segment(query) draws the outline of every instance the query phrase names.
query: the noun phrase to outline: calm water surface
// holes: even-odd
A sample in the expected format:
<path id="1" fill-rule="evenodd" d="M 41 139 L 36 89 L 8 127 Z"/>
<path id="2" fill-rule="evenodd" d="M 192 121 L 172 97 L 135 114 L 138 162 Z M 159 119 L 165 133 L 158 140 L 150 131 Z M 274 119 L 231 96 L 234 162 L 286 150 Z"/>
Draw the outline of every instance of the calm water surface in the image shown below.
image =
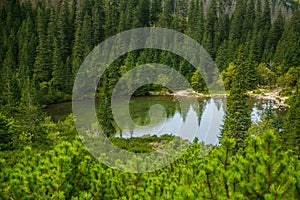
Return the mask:
<path id="1" fill-rule="evenodd" d="M 122 132 L 119 131 L 115 136 L 130 137 L 138 137 L 146 134 L 153 135 L 173 134 L 192 141 L 194 137 L 198 137 L 202 141 L 208 144 L 216 144 L 218 141 L 218 137 L 223 121 L 225 109 L 225 100 L 217 98 L 202 98 L 180 97 L 182 101 L 179 101 L 173 97 L 169 96 L 153 96 L 149 97 L 135 97 L 131 98 L 129 105 L 126 105 L 122 98 L 118 99 L 117 104 L 114 105 L 115 110 L 118 115 L 117 119 L 118 125 L 121 128 Z M 67 103 L 62 103 L 50 105 L 45 108 L 45 112 L 49 115 L 56 121 L 65 119 L 67 115 L 72 112 L 72 102 L 65 102 Z M 251 98 L 248 103 L 252 108 L 251 119 L 252 117 L 252 122 L 256 123 L 260 121 L 260 117 L 265 111 L 269 102 L 258 100 Z M 130 120 L 125 116 L 129 107 Z M 82 113 L 87 115 L 89 114 L 84 112 L 84 102 L 82 108 Z M 181 104 L 181 106 L 179 102 L 185 102 Z"/>

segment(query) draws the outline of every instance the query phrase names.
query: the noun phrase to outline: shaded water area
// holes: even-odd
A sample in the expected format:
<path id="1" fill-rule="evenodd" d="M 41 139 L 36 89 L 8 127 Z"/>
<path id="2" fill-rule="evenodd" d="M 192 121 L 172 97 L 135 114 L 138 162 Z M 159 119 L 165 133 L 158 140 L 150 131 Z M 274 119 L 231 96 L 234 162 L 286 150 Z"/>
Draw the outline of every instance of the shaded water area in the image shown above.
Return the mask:
<path id="1" fill-rule="evenodd" d="M 130 120 L 127 116 L 128 106 L 122 98 L 118 99 L 114 105 L 114 108 L 118 115 L 118 125 L 122 131 L 115 134 L 116 136 L 125 138 L 132 137 L 140 137 L 144 135 L 157 135 L 170 134 L 178 136 L 191 141 L 196 137 L 208 144 L 217 144 L 225 113 L 225 99 L 219 98 L 202 98 L 180 97 L 182 101 L 181 101 L 171 96 L 150 96 L 148 97 L 132 97 L 129 104 L 129 108 Z M 56 121 L 65 119 L 68 114 L 72 113 L 72 102 L 66 102 L 57 104 L 50 105 L 45 108 L 45 112 Z M 248 103 L 252 109 L 251 116 L 252 122 L 256 123 L 260 121 L 260 118 L 272 102 L 250 98 Z M 82 113 L 88 115 L 85 111 L 85 107 L 83 102 L 82 107 Z M 99 107 L 99 102 L 96 102 L 96 107 Z"/>

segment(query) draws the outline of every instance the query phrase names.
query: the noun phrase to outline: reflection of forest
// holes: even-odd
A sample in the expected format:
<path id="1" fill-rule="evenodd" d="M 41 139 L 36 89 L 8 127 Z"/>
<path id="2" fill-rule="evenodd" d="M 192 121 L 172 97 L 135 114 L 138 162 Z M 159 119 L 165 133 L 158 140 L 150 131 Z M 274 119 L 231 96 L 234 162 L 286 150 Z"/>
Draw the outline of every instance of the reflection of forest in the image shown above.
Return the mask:
<path id="1" fill-rule="evenodd" d="M 152 98 L 144 97 L 136 97 L 131 99 L 130 102 L 129 107 L 131 116 L 133 120 L 137 125 L 141 126 L 145 126 L 149 124 L 151 119 L 150 118 L 149 111 L 151 107 L 155 105 L 159 105 L 163 107 L 165 109 L 166 117 L 169 118 L 173 117 L 176 111 L 179 111 L 179 101 L 174 98 L 170 96 L 167 96 L 163 97 L 150 97 Z M 158 122 L 157 120 L 154 121 Z M 163 120 L 165 119 L 160 119 Z"/>
<path id="2" fill-rule="evenodd" d="M 225 109 L 225 99 L 209 98 L 203 98 L 181 97 L 174 98 L 173 96 L 143 96 L 139 97 L 132 97 L 128 106 L 122 97 L 118 98 L 116 104 L 114 105 L 116 112 L 120 115 L 118 124 L 115 123 L 115 116 L 109 116 L 109 111 L 106 109 L 102 109 L 100 104 L 106 101 L 96 101 L 96 109 L 99 117 L 101 112 L 107 118 L 99 118 L 99 123 L 109 124 L 115 128 L 111 134 L 125 134 L 148 134 L 150 132 L 159 134 L 160 128 L 165 122 L 175 130 L 179 127 L 181 122 L 185 123 L 190 121 L 192 116 L 193 119 L 197 118 L 198 126 L 202 125 L 201 134 L 206 131 L 207 127 L 220 125 L 217 119 L 215 117 L 211 123 L 210 118 L 214 116 L 218 118 L 222 114 Z M 63 120 L 68 114 L 72 112 L 72 105 L 70 101 L 65 103 L 55 104 L 47 107 L 45 111 L 56 120 Z M 253 109 L 252 112 L 252 120 L 255 122 L 265 111 L 268 106 L 268 103 L 264 101 L 260 101 L 256 99 L 250 98 L 248 102 Z M 82 101 L 82 104 L 81 108 L 82 114 L 86 120 L 90 118 L 92 114 L 86 112 L 86 106 L 94 102 L 90 101 Z M 130 120 L 126 115 L 129 108 Z M 172 133 L 173 130 L 169 129 L 168 133 Z M 279 113 L 277 114 L 284 115 L 284 113 Z M 151 130 L 146 127 L 152 128 Z M 217 129 L 213 131 L 218 131 Z"/>
<path id="3" fill-rule="evenodd" d="M 191 108 L 197 113 L 198 120 L 198 124 L 200 125 L 201 117 L 204 109 L 209 99 L 190 98 L 186 97 L 178 97 L 176 98 L 172 96 L 152 96 L 150 97 L 135 97 L 130 100 L 130 104 L 129 106 L 130 112 L 132 119 L 137 125 L 141 126 L 145 126 L 149 124 L 151 119 L 149 113 L 149 111 L 153 105 L 158 105 L 162 106 L 165 110 L 167 118 L 173 118 L 177 111 L 185 122 L 187 114 Z M 122 109 L 126 109 L 126 106 L 122 106 L 122 101 L 120 101 L 120 111 L 122 114 Z M 152 119 L 152 121 L 159 123 L 160 121 Z M 165 120 L 163 117 L 161 120 Z M 158 117 L 160 116 L 155 115 Z"/>

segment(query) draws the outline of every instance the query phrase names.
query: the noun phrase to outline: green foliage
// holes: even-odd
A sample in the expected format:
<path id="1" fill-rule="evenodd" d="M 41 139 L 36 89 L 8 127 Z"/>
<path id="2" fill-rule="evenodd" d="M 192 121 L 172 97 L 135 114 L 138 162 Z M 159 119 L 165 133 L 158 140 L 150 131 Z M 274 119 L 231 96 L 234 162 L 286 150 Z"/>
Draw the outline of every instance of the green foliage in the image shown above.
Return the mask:
<path id="1" fill-rule="evenodd" d="M 259 90 L 255 90 L 254 89 L 253 94 L 261 94 L 263 93 Z"/>
<path id="2" fill-rule="evenodd" d="M 286 88 L 288 89 L 284 89 L 280 92 L 280 96 L 283 96 L 284 97 L 293 95 L 293 92 L 291 88 Z"/>
<path id="3" fill-rule="evenodd" d="M 284 87 L 295 87 L 300 77 L 300 67 L 294 68 L 295 67 L 291 67 L 284 75 L 280 77 L 278 81 L 280 85 L 282 85 Z"/>
<path id="4" fill-rule="evenodd" d="M 191 85 L 195 91 L 203 93 L 206 93 L 207 92 L 207 88 L 204 80 L 201 76 L 200 72 L 196 71 L 193 74 L 192 78 L 191 76 Z"/>
<path id="5" fill-rule="evenodd" d="M 260 85 L 267 85 L 271 88 L 272 85 L 274 85 L 275 77 L 275 73 L 268 68 L 265 63 L 261 63 L 261 65 L 260 63 L 256 69 L 258 76 L 258 81 Z"/>
<path id="6" fill-rule="evenodd" d="M 7 150 L 11 148 L 13 143 L 14 131 L 14 125 L 12 120 L 7 118 L 6 116 L 1 113 L 0 114 L 0 151 Z"/>
<path id="7" fill-rule="evenodd" d="M 143 137 L 133 138 L 127 138 L 129 139 L 112 137 L 111 136 L 110 141 L 111 141 L 117 146 L 122 149 L 123 149 L 137 153 L 145 153 L 152 152 L 162 147 L 169 142 L 175 138 L 175 136 L 169 135 L 166 134 L 159 137 L 155 136 L 144 135 Z"/>
<path id="8" fill-rule="evenodd" d="M 238 0 L 232 14 L 228 11 L 229 1 L 214 0 L 209 3 L 202 0 L 194 0 L 189 3 L 183 0 L 169 0 L 165 1 L 155 0 L 128 1 L 118 0 L 96 1 L 86 0 L 79 3 L 75 1 L 70 2 L 62 1 L 51 4 L 40 2 L 32 7 L 29 2 L 14 1 L 9 4 L 6 0 L 0 10 L 1 22 L 1 41 L 0 56 L 1 74 L 0 78 L 1 98 L 1 103 L 11 109 L 20 103 L 20 95 L 28 79 L 38 81 L 36 90 L 41 96 L 40 103 L 52 103 L 70 99 L 74 79 L 78 69 L 84 59 L 93 48 L 105 39 L 121 31 L 139 27 L 152 26 L 171 28 L 187 34 L 203 45 L 215 60 L 219 69 L 224 72 L 225 87 L 229 90 L 232 80 L 230 65 L 231 61 L 236 64 L 235 68 L 244 68 L 246 89 L 255 89 L 256 85 L 274 87 L 278 85 L 285 87 L 295 87 L 295 70 L 299 65 L 298 45 L 299 37 L 299 12 L 294 9 L 291 18 L 287 18 L 284 14 L 284 9 L 280 7 L 278 15 L 274 15 L 269 0 L 263 3 L 252 0 Z M 116 65 L 108 70 L 110 74 L 118 74 L 113 78 L 109 78 L 108 83 L 112 88 L 122 71 L 121 66 L 125 65 L 128 71 L 138 64 L 153 62 L 166 64 L 181 72 L 194 86 L 199 91 L 205 91 L 199 83 L 193 69 L 182 59 L 162 51 L 148 49 L 130 53 L 121 58 Z M 150 90 L 164 90 L 160 87 L 147 87 L 140 94 L 149 94 Z M 290 4 L 293 9 L 298 7 L 294 4 Z M 240 60 L 238 67 L 236 60 Z M 99 91 L 104 89 L 99 87 Z"/>
<path id="9" fill-rule="evenodd" d="M 250 109 L 247 103 L 248 95 L 247 97 L 245 86 L 241 69 L 239 69 L 234 72 L 232 85 L 230 91 L 230 95 L 228 99 L 227 98 L 226 113 L 224 123 L 222 130 L 221 137 L 227 137 L 236 139 L 237 143 L 236 142 L 236 147 L 241 147 L 247 138 L 248 138 L 247 131 L 250 127 L 251 123 L 250 114 Z"/>
<path id="10" fill-rule="evenodd" d="M 283 15 L 282 8 L 277 17 L 273 13 L 273 6 L 270 1 L 238 0 L 231 16 L 228 10 L 232 2 L 217 0 L 209 1 L 193 0 L 188 3 L 183 0 L 150 0 L 57 1 L 41 1 L 33 6 L 27 1 L 14 0 L 0 2 L 0 110 L 0 199 L 210 199 L 299 199 L 300 178 L 299 161 L 288 149 L 299 156 L 299 95 L 297 89 L 299 85 L 300 47 L 300 16 L 299 7 L 295 4 L 288 8 L 293 15 L 289 18 Z M 74 78 L 83 60 L 93 48 L 105 39 L 121 31 L 150 25 L 174 29 L 187 34 L 203 45 L 215 60 L 223 76 L 226 89 L 230 90 L 224 127 L 222 133 L 222 143 L 214 148 L 207 157 L 201 158 L 211 149 L 196 141 L 182 157 L 170 166 L 152 173 L 138 174 L 129 174 L 110 169 L 94 160 L 76 137 L 72 116 L 63 122 L 54 123 L 41 112 L 41 104 L 70 100 Z M 113 135 L 118 127 L 114 124 L 110 106 L 110 96 L 115 84 L 119 78 L 138 64 L 149 63 L 160 63 L 170 66 L 185 75 L 196 91 L 203 92 L 207 90 L 201 76 L 185 61 L 167 52 L 148 49 L 128 53 L 115 62 L 106 72 L 99 86 L 97 96 L 103 99 L 100 114 L 100 123 L 108 136 Z M 284 120 L 270 114 L 260 125 L 250 127 L 249 110 L 246 106 L 246 89 L 256 89 L 257 84 L 271 88 L 277 85 L 287 87 L 287 91 L 293 91 L 296 87 L 296 96 L 290 99 L 291 104 L 282 132 L 280 122 Z M 133 139 L 126 140 L 113 138 L 117 145 L 134 152 L 146 152 L 153 151 L 145 144 L 171 139 L 167 138 Z M 135 94 L 144 95 L 152 90 L 159 91 L 166 89 L 156 85 L 149 85 L 142 88 Z M 288 5 L 291 1 L 282 4 Z"/>
<path id="11" fill-rule="evenodd" d="M 259 136 L 250 138 L 245 144 L 245 148 L 233 154 L 231 150 L 235 148 L 235 139 L 224 138 L 221 145 L 214 148 L 206 157 L 202 158 L 201 153 L 206 148 L 203 144 L 193 143 L 182 157 L 167 167 L 150 173 L 132 174 L 119 171 L 108 168 L 92 158 L 80 142 L 76 139 L 71 142 L 62 142 L 50 150 L 39 152 L 32 148 L 27 147 L 18 152 L 18 160 L 1 153 L 0 166 L 1 170 L 0 177 L 1 181 L 0 194 L 2 199 L 37 199 L 41 198 L 48 199 L 52 198 L 59 199 L 82 199 L 86 198 L 103 199 L 139 199 L 143 198 L 150 199 L 214 199 L 226 199 L 230 198 L 249 199 L 299 199 L 297 188 L 299 184 L 299 174 L 297 170 L 299 166 L 299 161 L 291 155 L 289 151 L 283 151 L 280 147 L 277 136 L 268 129 Z M 128 142 L 120 139 L 120 143 L 124 142 L 123 146 Z"/>
<path id="12" fill-rule="evenodd" d="M 283 136 L 284 143 L 286 148 L 293 149 L 295 153 L 299 156 L 300 156 L 300 96 L 298 92 L 292 100 L 291 106 L 287 114 L 286 119 L 284 125 L 284 132 L 282 138 Z"/>
<path id="13" fill-rule="evenodd" d="M 235 71 L 235 67 L 234 63 L 230 63 L 227 69 L 223 71 L 222 72 L 221 74 L 224 81 L 224 85 L 226 89 L 230 89 L 231 87 L 231 85 Z"/>

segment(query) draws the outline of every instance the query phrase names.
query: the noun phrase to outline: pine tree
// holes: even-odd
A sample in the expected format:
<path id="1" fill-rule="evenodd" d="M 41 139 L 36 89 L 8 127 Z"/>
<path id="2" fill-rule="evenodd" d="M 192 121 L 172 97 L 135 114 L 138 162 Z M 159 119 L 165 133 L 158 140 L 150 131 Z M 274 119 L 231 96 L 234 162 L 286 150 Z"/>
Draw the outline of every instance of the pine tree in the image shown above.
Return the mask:
<path id="1" fill-rule="evenodd" d="M 261 21 L 262 25 L 261 30 L 262 31 L 261 35 L 262 39 L 261 37 L 262 48 L 264 52 L 266 47 L 266 42 L 267 42 L 271 27 L 271 12 L 270 5 L 268 0 L 265 0 L 264 3 L 264 8 Z M 263 56 L 260 57 L 263 59 Z M 266 62 L 266 60 L 261 60 L 264 61 Z"/>
<path id="2" fill-rule="evenodd" d="M 120 19 L 120 14 L 118 8 L 118 1 L 116 0 L 110 0 L 112 1 L 107 1 L 105 5 L 105 21 L 104 25 L 105 37 L 110 37 L 116 34 L 118 30 L 118 23 Z"/>
<path id="3" fill-rule="evenodd" d="M 240 40 L 242 36 L 244 18 L 245 8 L 245 1 L 243 0 L 237 0 L 237 3 L 236 8 L 234 12 L 231 20 L 229 37 L 230 41 L 234 42 L 236 40 L 240 41 Z"/>
<path id="4" fill-rule="evenodd" d="M 103 87 L 103 93 L 100 99 L 98 115 L 99 121 L 99 123 L 103 132 L 107 137 L 112 136 L 114 135 L 116 131 L 115 127 L 113 123 L 114 122 L 111 107 L 111 96 L 112 92 L 111 90 L 109 81 L 107 75 L 102 79 Z"/>
<path id="5" fill-rule="evenodd" d="M 228 66 L 230 61 L 230 58 L 234 55 L 230 54 L 229 43 L 229 42 L 230 41 L 226 40 L 219 46 L 216 57 L 216 65 L 220 72 L 221 71 L 225 70 Z"/>
<path id="6" fill-rule="evenodd" d="M 261 56 L 263 53 L 263 46 L 262 48 L 263 41 L 261 41 L 262 37 L 261 27 L 262 27 L 261 21 L 262 11 L 261 5 L 261 1 L 257 1 L 255 11 L 255 16 L 252 34 L 251 37 L 252 37 L 250 43 L 250 49 L 249 58 L 250 60 L 255 62 L 260 63 Z"/>
<path id="7" fill-rule="evenodd" d="M 216 0 L 212 0 L 210 3 L 210 4 L 206 18 L 205 25 L 205 29 L 202 41 L 202 44 L 203 46 L 211 56 L 214 60 L 217 52 L 217 47 L 216 45 L 218 41 L 217 40 L 216 34 L 218 29 L 218 20 L 216 4 Z"/>
<path id="8" fill-rule="evenodd" d="M 51 46 L 50 42 L 47 37 L 47 17 L 46 13 L 48 13 L 43 9 L 39 7 L 37 11 L 37 25 L 38 41 L 38 45 L 36 50 L 37 52 L 36 59 L 34 65 L 34 72 L 38 77 L 41 82 L 46 82 L 50 80 L 51 73 L 50 68 L 51 70 L 51 55 Z"/>
<path id="9" fill-rule="evenodd" d="M 174 6 L 174 0 L 164 0 L 163 3 L 163 7 L 161 15 L 159 18 L 158 26 L 159 25 L 161 27 L 166 28 L 170 27 L 171 24 L 173 19 L 175 9 Z"/>
<path id="10" fill-rule="evenodd" d="M 249 42 L 251 39 L 253 32 L 254 23 L 255 17 L 255 1 L 251 1 L 253 0 L 247 2 L 246 12 L 245 14 L 243 23 L 241 31 L 242 35 L 240 36 L 242 37 L 241 40 L 243 42 Z"/>
<path id="11" fill-rule="evenodd" d="M 92 49 L 93 48 L 92 37 L 92 20 L 90 15 L 86 14 L 85 14 L 82 26 L 82 36 L 84 48 L 84 53 L 83 55 L 84 57 L 88 55 Z"/>
<path id="12" fill-rule="evenodd" d="M 217 47 L 218 47 L 226 40 L 228 40 L 229 36 L 230 19 L 228 14 L 226 13 L 222 13 L 222 15 L 220 17 L 218 25 L 218 43 L 216 43 Z"/>
<path id="13" fill-rule="evenodd" d="M 195 91 L 203 93 L 206 93 L 207 92 L 207 88 L 204 80 L 199 71 L 195 71 L 192 76 L 191 79 L 191 85 Z"/>
<path id="14" fill-rule="evenodd" d="M 225 137 L 234 138 L 236 141 L 236 147 L 241 147 L 248 137 L 247 131 L 251 124 L 250 111 L 249 107 L 247 103 L 248 97 L 246 93 L 245 83 L 243 77 L 241 66 L 237 66 L 235 69 L 235 73 L 233 78 L 231 87 L 230 91 L 230 95 L 227 100 L 226 113 L 223 127 L 221 133 L 221 138 Z"/>
<path id="15" fill-rule="evenodd" d="M 58 40 L 55 37 L 54 42 L 54 47 L 52 61 L 53 65 L 52 72 L 52 76 L 51 83 L 55 90 L 57 92 L 65 88 L 64 83 L 65 80 L 64 75 L 64 66 L 63 62 L 61 58 L 61 51 Z"/>
<path id="16" fill-rule="evenodd" d="M 104 37 L 104 33 L 103 26 L 105 18 L 103 5 L 103 1 L 101 0 L 97 0 L 96 2 L 95 0 L 95 5 L 93 6 L 92 17 L 93 36 L 92 42 L 93 40 L 93 46 L 95 46 L 99 44 L 99 43 L 103 41 Z"/>
<path id="17" fill-rule="evenodd" d="M 201 0 L 200 2 L 197 0 L 198 1 L 192 0 L 194 1 L 191 1 L 188 12 L 186 29 L 186 33 L 195 40 L 200 43 L 202 40 L 204 32 L 204 25 L 205 23 L 203 9 L 203 3 Z"/>
<path id="18" fill-rule="evenodd" d="M 15 111 L 16 107 L 16 106 L 19 102 L 20 98 L 20 89 L 19 84 L 17 78 L 16 70 L 16 66 L 15 55 L 13 55 L 13 51 L 10 47 L 3 61 L 0 75 L 1 85 L 0 83 L 1 89 L 1 103 L 2 105 L 7 107 L 6 111 L 10 114 L 8 115 L 13 115 Z"/>
<path id="19" fill-rule="evenodd" d="M 74 38 L 74 31 L 73 33 L 74 27 L 74 19 L 72 19 L 70 10 L 69 5 L 65 0 L 63 3 L 62 1 L 62 6 L 59 11 L 57 19 L 57 30 L 58 34 L 57 39 L 58 37 L 58 42 L 61 54 L 61 58 L 64 63 L 66 62 L 67 57 L 71 55 L 72 46 L 72 42 Z"/>
<path id="20" fill-rule="evenodd" d="M 134 28 L 141 27 L 147 27 L 149 26 L 150 16 L 150 0 L 141 0 L 139 1 L 138 2 L 136 16 L 134 16 L 138 19 L 138 23 L 136 27 Z"/>
<path id="21" fill-rule="evenodd" d="M 288 67 L 292 66 L 296 66 L 299 65 L 300 61 L 300 49 L 299 51 L 300 40 L 298 39 L 300 36 L 300 11 L 295 11 L 285 28 L 281 38 L 278 43 L 274 57 L 274 60 L 277 66 L 278 65 L 283 64 L 284 68 L 282 72 L 285 73 L 288 71 Z"/>
<path id="22" fill-rule="evenodd" d="M 26 78 L 27 77 L 31 77 L 33 72 L 32 66 L 34 66 L 36 51 L 35 51 L 37 44 L 36 33 L 34 30 L 34 25 L 32 20 L 29 16 L 26 20 L 24 20 L 18 32 L 19 54 L 18 56 L 19 60 L 19 70 L 21 81 L 22 83 Z"/>
<path id="23" fill-rule="evenodd" d="M 150 18 L 150 22 L 151 26 L 154 26 L 155 27 L 157 23 L 159 18 L 159 13 L 160 15 L 162 8 L 161 10 L 162 5 L 161 4 L 161 0 L 152 0 L 151 3 Z"/>
<path id="24" fill-rule="evenodd" d="M 12 129 L 12 123 L 6 116 L 1 113 L 0 114 L 0 151 L 4 151 L 10 149 L 12 146 L 14 133 Z"/>
<path id="25" fill-rule="evenodd" d="M 300 95 L 298 91 L 297 94 L 293 97 L 293 101 L 291 106 L 288 111 L 284 125 L 284 131 L 282 136 L 283 140 L 283 146 L 288 149 L 292 149 L 296 155 L 300 156 Z"/>
<path id="26" fill-rule="evenodd" d="M 85 57 L 89 54 L 92 49 L 92 27 L 91 18 L 87 13 L 84 17 L 83 22 L 78 21 L 78 25 L 76 30 L 75 39 L 72 52 L 72 60 L 73 76 L 75 77 L 77 73 L 77 71 L 82 63 Z"/>
<path id="27" fill-rule="evenodd" d="M 284 29 L 285 20 L 281 12 L 278 15 L 278 16 L 273 24 L 269 33 L 265 48 L 264 55 L 263 59 L 267 61 L 272 60 L 275 53 L 276 49 L 276 48 L 281 37 L 283 33 Z"/>

